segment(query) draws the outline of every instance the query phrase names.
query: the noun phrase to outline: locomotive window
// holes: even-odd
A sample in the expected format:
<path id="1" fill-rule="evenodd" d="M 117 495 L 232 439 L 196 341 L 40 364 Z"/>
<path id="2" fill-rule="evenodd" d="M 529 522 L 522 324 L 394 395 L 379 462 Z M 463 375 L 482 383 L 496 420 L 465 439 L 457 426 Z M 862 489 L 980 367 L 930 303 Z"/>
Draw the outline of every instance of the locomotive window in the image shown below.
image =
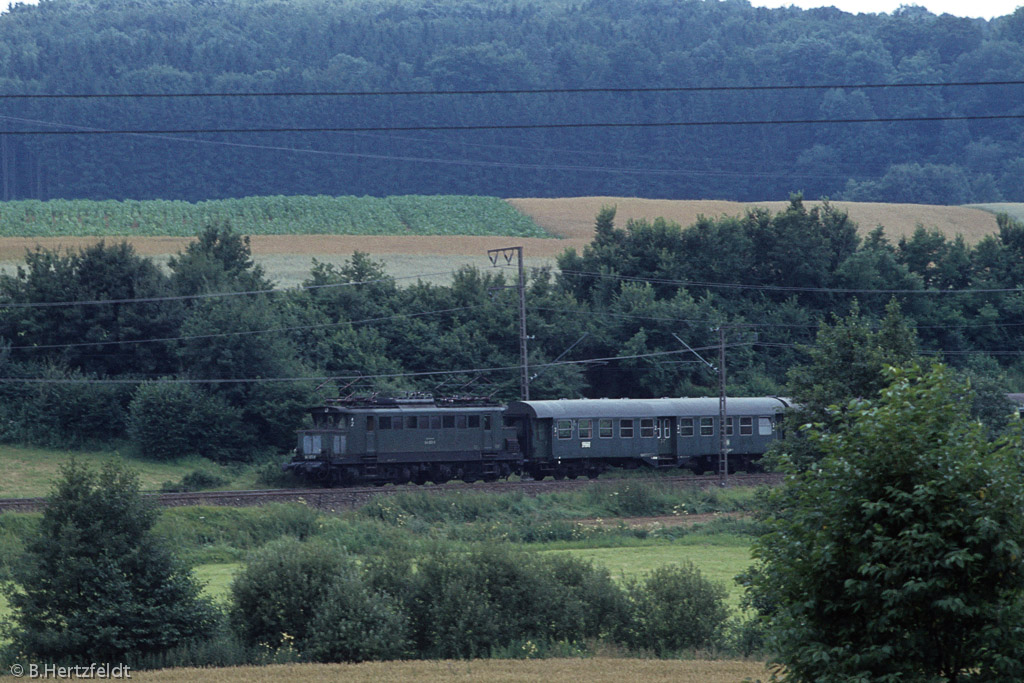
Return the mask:
<path id="1" fill-rule="evenodd" d="M 473 429 L 478 429 L 480 426 L 480 416 L 476 415 L 469 415 L 468 418 L 468 428 Z"/>
<path id="2" fill-rule="evenodd" d="M 483 429 L 489 432 L 492 428 L 492 416 L 488 414 L 483 416 Z"/>
<path id="3" fill-rule="evenodd" d="M 682 437 L 692 437 L 694 434 L 694 427 L 693 418 L 680 418 L 678 427 L 679 435 Z"/>
<path id="4" fill-rule="evenodd" d="M 442 429 L 442 420 L 441 416 L 437 415 L 433 415 L 429 417 L 429 421 L 430 429 Z"/>
<path id="5" fill-rule="evenodd" d="M 374 431 L 374 427 L 375 427 L 374 423 L 375 421 L 373 416 L 367 416 L 366 429 L 368 431 Z"/>
<path id="6" fill-rule="evenodd" d="M 588 419 L 584 420 L 580 419 L 578 424 L 579 438 L 584 439 L 592 439 L 592 420 Z"/>
<path id="7" fill-rule="evenodd" d="M 733 417 L 727 417 L 725 424 L 725 432 L 727 436 L 731 436 L 733 433 Z"/>
<path id="8" fill-rule="evenodd" d="M 557 420 L 557 437 L 560 439 L 568 439 L 572 438 L 572 420 Z"/>
<path id="9" fill-rule="evenodd" d="M 612 438 L 613 434 L 613 427 L 611 419 L 599 419 L 599 438 Z"/>
<path id="10" fill-rule="evenodd" d="M 381 430 L 388 430 L 392 428 L 392 421 L 390 416 L 382 416 L 378 418 L 378 428 Z"/>
<path id="11" fill-rule="evenodd" d="M 753 417 L 739 417 L 739 423 L 740 435 L 753 435 Z"/>
<path id="12" fill-rule="evenodd" d="M 443 427 L 446 429 L 451 429 L 455 428 L 455 415 L 443 415 Z"/>
<path id="13" fill-rule="evenodd" d="M 406 416 L 405 421 L 406 422 L 405 427 L 408 429 L 416 429 L 418 424 L 416 416 Z"/>
<path id="14" fill-rule="evenodd" d="M 621 438 L 633 438 L 634 434 L 634 420 L 630 419 L 622 419 L 619 424 L 619 433 Z"/>
<path id="15" fill-rule="evenodd" d="M 392 429 L 399 430 L 403 429 L 403 416 L 396 416 L 392 418 Z"/>
<path id="16" fill-rule="evenodd" d="M 708 417 L 702 417 L 700 420 L 700 436 L 714 436 L 714 418 Z"/>
<path id="17" fill-rule="evenodd" d="M 467 416 L 463 415 L 456 415 L 456 428 L 461 429 L 467 429 Z"/>
<path id="18" fill-rule="evenodd" d="M 641 419 L 640 432 L 641 430 L 641 438 L 651 438 L 655 436 L 654 419 Z"/>
<path id="19" fill-rule="evenodd" d="M 417 429 L 428 429 L 430 420 L 427 416 L 417 416 Z"/>

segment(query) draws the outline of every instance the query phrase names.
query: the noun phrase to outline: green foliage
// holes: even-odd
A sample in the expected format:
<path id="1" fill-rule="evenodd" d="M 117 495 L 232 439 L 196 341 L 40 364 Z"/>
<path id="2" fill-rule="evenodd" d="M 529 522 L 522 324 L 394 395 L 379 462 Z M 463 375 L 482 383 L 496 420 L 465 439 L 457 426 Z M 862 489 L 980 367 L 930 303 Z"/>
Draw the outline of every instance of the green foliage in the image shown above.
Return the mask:
<path id="1" fill-rule="evenodd" d="M 156 514 L 151 504 L 141 497 L 135 474 L 111 465 L 96 473 L 73 462 L 65 468 L 49 499 L 36 535 L 31 537 L 4 590 L 13 612 L 13 623 L 8 632 L 14 651 L 22 657 L 38 661 L 124 661 L 125 657 L 157 653 L 211 633 L 217 617 L 211 603 L 199 597 L 200 587 L 189 573 L 151 533 Z"/>
<path id="2" fill-rule="evenodd" d="M 232 605 L 230 619 L 236 631 L 245 643 L 276 649 L 289 643 L 304 650 L 311 625 L 336 579 L 343 573 L 353 569 L 353 560 L 333 547 L 317 542 L 304 543 L 294 538 L 284 538 L 266 545 L 258 551 L 231 584 Z"/>
<path id="3" fill-rule="evenodd" d="M 373 590 L 367 586 L 359 571 L 352 569 L 335 578 L 324 595 L 310 626 L 306 651 L 315 660 L 327 662 L 356 662 L 374 660 L 398 659 L 408 654 L 410 646 L 408 618 L 397 601 L 385 593 Z"/>
<path id="4" fill-rule="evenodd" d="M 189 384 L 177 383 L 145 382 L 139 385 L 129 407 L 127 435 L 136 451 L 142 457 L 160 460 L 172 460 L 191 455 L 199 455 L 218 461 L 226 461 L 249 456 L 247 452 L 238 453 L 251 443 L 245 432 L 241 411 L 226 404 L 223 400 Z"/>
<path id="5" fill-rule="evenodd" d="M 771 648 L 786 681 L 897 680 L 1017 680 L 1024 674 L 1024 621 L 1024 570 L 1020 562 L 1024 537 L 1024 492 L 1021 485 L 1021 436 L 991 444 L 979 424 L 969 419 L 970 392 L 939 365 L 926 373 L 916 368 L 890 371 L 891 386 L 874 399 L 851 402 L 842 421 L 825 432 L 820 426 L 812 432 L 825 456 L 813 469 L 792 475 L 772 497 L 776 508 L 768 523 L 770 531 L 755 544 L 756 568 L 747 576 L 752 604 L 764 612 Z"/>
<path id="6" fill-rule="evenodd" d="M 656 569 L 641 580 L 631 582 L 627 587 L 632 611 L 632 625 L 628 640 L 635 649 L 651 649 L 659 655 L 684 650 L 705 649 L 719 645 L 728 619 L 728 612 L 725 602 L 727 594 L 725 587 L 706 580 L 692 562 L 678 565 L 669 565 Z"/>

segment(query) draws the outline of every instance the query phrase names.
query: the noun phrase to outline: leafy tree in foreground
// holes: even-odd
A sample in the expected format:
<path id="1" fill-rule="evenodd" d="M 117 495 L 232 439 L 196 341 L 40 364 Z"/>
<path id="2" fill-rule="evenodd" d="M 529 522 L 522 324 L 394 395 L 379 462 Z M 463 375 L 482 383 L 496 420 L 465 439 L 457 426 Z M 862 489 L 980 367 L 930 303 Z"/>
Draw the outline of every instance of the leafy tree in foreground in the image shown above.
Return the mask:
<path id="1" fill-rule="evenodd" d="M 1024 536 L 1024 503 L 1019 436 L 994 443 L 985 440 L 982 425 L 969 419 L 970 392 L 938 365 L 926 374 L 918 368 L 891 371 L 893 382 L 877 399 L 852 402 L 843 422 L 829 432 L 811 431 L 825 455 L 815 469 L 791 475 L 784 486 L 773 493 L 775 512 L 768 521 L 769 532 L 756 543 L 748 599 L 765 613 L 768 637 L 781 678 L 788 681 L 1021 680 L 1024 675 L 1024 566 L 1021 561 Z"/>
<path id="2" fill-rule="evenodd" d="M 140 494 L 136 474 L 111 464 L 98 473 L 73 461 L 65 467 L 44 512 L 37 535 L 28 545 L 23 559 L 14 567 L 13 580 L 4 587 L 13 612 L 13 626 L 8 632 L 15 654 L 37 661 L 124 661 L 128 657 L 158 653 L 209 634 L 215 625 L 215 608 L 200 596 L 200 586 L 190 574 L 151 533 L 157 512 Z"/>

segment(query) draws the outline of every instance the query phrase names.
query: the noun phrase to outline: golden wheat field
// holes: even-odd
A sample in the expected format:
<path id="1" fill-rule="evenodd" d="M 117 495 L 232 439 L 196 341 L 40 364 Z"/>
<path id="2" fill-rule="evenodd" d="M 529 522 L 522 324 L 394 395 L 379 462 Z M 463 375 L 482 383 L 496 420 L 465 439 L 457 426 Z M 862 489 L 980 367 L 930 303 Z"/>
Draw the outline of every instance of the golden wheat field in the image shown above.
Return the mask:
<path id="1" fill-rule="evenodd" d="M 785 201 L 772 201 L 744 203 L 720 200 L 667 200 L 617 197 L 577 197 L 548 199 L 523 198 L 506 200 L 516 208 L 527 215 L 548 232 L 557 236 L 574 239 L 588 239 L 593 232 L 595 216 L 603 206 L 616 206 L 616 225 L 621 227 L 630 219 L 663 217 L 684 226 L 693 225 L 701 214 L 709 218 L 743 215 L 746 210 L 756 207 L 764 207 L 774 212 L 784 210 L 789 204 Z M 837 201 L 830 204 L 846 212 L 864 234 L 881 225 L 891 240 L 896 241 L 899 237 L 912 234 L 918 225 L 939 230 L 947 236 L 963 235 L 967 243 L 975 243 L 985 236 L 997 230 L 995 214 L 978 208 L 950 206 L 848 202 Z M 822 204 L 815 201 L 805 201 L 808 208 Z"/>
<path id="2" fill-rule="evenodd" d="M 384 683 L 404 681 L 419 681 L 430 683 L 486 680 L 490 683 L 545 681 L 549 683 L 577 683 L 582 680 L 591 683 L 735 683 L 746 680 L 767 680 L 768 676 L 764 663 L 752 661 L 619 659 L 615 658 L 590 658 L 584 659 L 433 661 L 376 662 L 359 664 L 300 664 L 214 669 L 172 669 L 132 673 L 132 679 L 147 683 L 189 683 L 200 680 L 206 683 L 276 683 L 280 681 L 291 681 L 295 683 L 323 683 L 340 680 L 350 683 Z"/>

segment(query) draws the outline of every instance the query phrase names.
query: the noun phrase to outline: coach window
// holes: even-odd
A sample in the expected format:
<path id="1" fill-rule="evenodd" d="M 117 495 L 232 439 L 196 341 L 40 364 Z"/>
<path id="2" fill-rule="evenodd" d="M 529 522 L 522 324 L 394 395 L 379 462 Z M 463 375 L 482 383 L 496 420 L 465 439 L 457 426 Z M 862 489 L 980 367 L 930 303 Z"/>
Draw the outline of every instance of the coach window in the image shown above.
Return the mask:
<path id="1" fill-rule="evenodd" d="M 740 435 L 753 435 L 753 417 L 739 417 Z"/>
<path id="2" fill-rule="evenodd" d="M 455 429 L 455 415 L 443 415 L 443 428 L 448 429 Z"/>
<path id="3" fill-rule="evenodd" d="M 568 439 L 572 438 L 572 420 L 557 420 L 557 435 L 558 439 Z"/>
<path id="4" fill-rule="evenodd" d="M 768 436 L 772 434 L 773 429 L 772 420 L 768 417 L 758 417 L 758 433 L 762 436 Z"/>
<path id="5" fill-rule="evenodd" d="M 653 419 L 641 419 L 640 429 L 641 433 L 641 438 L 653 438 L 655 435 L 655 424 Z"/>
<path id="6" fill-rule="evenodd" d="M 621 438 L 633 438 L 634 434 L 634 419 L 621 419 L 619 425 L 619 433 Z"/>
<path id="7" fill-rule="evenodd" d="M 726 436 L 733 436 L 733 417 L 727 417 L 725 423 L 725 430 Z"/>
<path id="8" fill-rule="evenodd" d="M 588 419 L 581 419 L 578 424 L 579 438 L 584 439 L 592 439 L 592 420 Z"/>
<path id="9" fill-rule="evenodd" d="M 366 431 L 374 431 L 375 425 L 375 421 L 373 416 L 367 416 L 366 427 Z"/>
<path id="10" fill-rule="evenodd" d="M 613 424 L 611 419 L 599 419 L 599 438 L 613 438 Z"/>
<path id="11" fill-rule="evenodd" d="M 700 436 L 714 436 L 714 419 L 711 417 L 702 417 L 700 420 Z"/>
<path id="12" fill-rule="evenodd" d="M 678 426 L 679 434 L 682 437 L 692 437 L 694 434 L 694 425 L 693 418 L 680 418 Z"/>

